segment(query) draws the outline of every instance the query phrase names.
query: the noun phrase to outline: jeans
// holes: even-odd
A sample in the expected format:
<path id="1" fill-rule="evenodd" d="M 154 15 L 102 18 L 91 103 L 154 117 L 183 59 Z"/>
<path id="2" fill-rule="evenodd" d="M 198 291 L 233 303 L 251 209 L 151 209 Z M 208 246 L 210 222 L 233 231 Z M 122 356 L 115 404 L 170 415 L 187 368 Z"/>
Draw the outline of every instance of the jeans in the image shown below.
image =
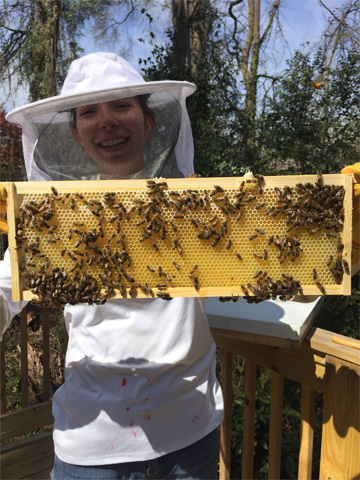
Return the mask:
<path id="1" fill-rule="evenodd" d="M 54 467 L 51 473 L 51 480 L 146 480 L 154 479 L 165 480 L 216 480 L 218 476 L 219 442 L 218 430 L 215 430 L 207 436 L 195 443 L 182 449 L 152 460 L 146 461 L 138 461 L 125 463 L 93 466 L 79 466 L 66 463 L 55 457 L 55 462 Z"/>

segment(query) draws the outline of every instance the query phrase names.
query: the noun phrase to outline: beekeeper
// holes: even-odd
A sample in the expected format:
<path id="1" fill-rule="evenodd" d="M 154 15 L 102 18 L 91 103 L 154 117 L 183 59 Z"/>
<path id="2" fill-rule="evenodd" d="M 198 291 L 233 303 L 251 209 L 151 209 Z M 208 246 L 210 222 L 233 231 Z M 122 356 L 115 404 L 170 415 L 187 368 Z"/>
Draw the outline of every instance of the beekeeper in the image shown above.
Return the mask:
<path id="1" fill-rule="evenodd" d="M 58 480 L 101 478 L 217 479 L 219 447 L 217 428 L 222 421 L 223 402 L 221 390 L 215 374 L 215 345 L 209 329 L 203 305 L 197 298 L 175 298 L 169 302 L 158 299 L 132 299 L 110 300 L 104 305 L 66 305 L 64 313 L 69 340 L 65 364 L 65 382 L 56 392 L 53 399 L 55 462 L 52 478 Z M 23 131 L 23 145 L 28 181 L 173 177 L 186 176 L 193 172 L 193 145 L 191 129 L 186 107 L 186 98 L 196 90 L 192 83 L 172 81 L 145 82 L 139 73 L 124 60 L 111 53 L 92 53 L 72 63 L 60 95 L 17 108 L 8 114 L 7 120 L 21 124 Z M 3 317 L 2 332 L 13 316 L 20 312 L 25 302 L 12 303 L 9 257 L 8 252 L 1 266 L 0 280 Z"/>

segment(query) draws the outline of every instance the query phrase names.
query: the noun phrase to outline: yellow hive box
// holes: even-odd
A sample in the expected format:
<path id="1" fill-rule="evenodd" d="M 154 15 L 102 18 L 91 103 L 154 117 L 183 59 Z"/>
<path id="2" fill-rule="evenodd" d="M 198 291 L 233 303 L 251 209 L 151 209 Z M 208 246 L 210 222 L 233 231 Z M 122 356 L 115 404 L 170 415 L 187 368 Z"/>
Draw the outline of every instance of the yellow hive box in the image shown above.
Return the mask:
<path id="1" fill-rule="evenodd" d="M 31 299 L 38 296 L 46 304 L 58 306 L 68 301 L 98 303 L 109 297 L 186 296 L 239 296 L 268 298 L 277 294 L 286 299 L 292 294 L 350 294 L 351 286 L 349 269 L 351 253 L 352 175 L 309 175 L 247 178 L 205 178 L 64 182 L 21 182 L 5 184 L 8 194 L 9 242 L 12 266 L 13 297 L 15 301 Z"/>

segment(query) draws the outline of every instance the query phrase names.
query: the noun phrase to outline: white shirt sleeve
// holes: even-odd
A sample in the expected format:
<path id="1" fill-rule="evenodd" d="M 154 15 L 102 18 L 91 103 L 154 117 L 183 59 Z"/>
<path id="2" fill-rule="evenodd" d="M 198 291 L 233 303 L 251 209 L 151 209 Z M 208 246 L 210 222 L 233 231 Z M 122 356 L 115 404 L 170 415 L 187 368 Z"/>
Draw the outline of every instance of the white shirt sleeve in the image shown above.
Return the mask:
<path id="1" fill-rule="evenodd" d="M 19 313 L 27 303 L 26 301 L 16 302 L 12 301 L 11 272 L 10 257 L 8 249 L 5 253 L 4 260 L 0 261 L 0 341 L 5 331 L 9 326 L 13 317 Z"/>

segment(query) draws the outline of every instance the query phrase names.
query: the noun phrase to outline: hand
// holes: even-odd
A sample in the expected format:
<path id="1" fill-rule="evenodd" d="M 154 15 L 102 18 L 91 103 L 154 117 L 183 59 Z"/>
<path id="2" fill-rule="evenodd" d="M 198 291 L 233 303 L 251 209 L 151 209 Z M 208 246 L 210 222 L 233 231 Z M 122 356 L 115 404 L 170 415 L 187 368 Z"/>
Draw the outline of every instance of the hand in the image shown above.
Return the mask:
<path id="1" fill-rule="evenodd" d="M 5 218 L 6 212 L 6 204 L 7 192 L 4 186 L 0 183 L 0 233 L 4 234 L 8 233 L 8 226 Z"/>
<path id="2" fill-rule="evenodd" d="M 354 180 L 353 214 L 352 249 L 352 256 L 351 261 L 352 265 L 356 265 L 352 272 L 354 274 L 359 268 L 358 264 L 360 259 L 360 162 L 353 165 L 347 166 L 341 170 L 341 174 L 353 174 Z"/>

